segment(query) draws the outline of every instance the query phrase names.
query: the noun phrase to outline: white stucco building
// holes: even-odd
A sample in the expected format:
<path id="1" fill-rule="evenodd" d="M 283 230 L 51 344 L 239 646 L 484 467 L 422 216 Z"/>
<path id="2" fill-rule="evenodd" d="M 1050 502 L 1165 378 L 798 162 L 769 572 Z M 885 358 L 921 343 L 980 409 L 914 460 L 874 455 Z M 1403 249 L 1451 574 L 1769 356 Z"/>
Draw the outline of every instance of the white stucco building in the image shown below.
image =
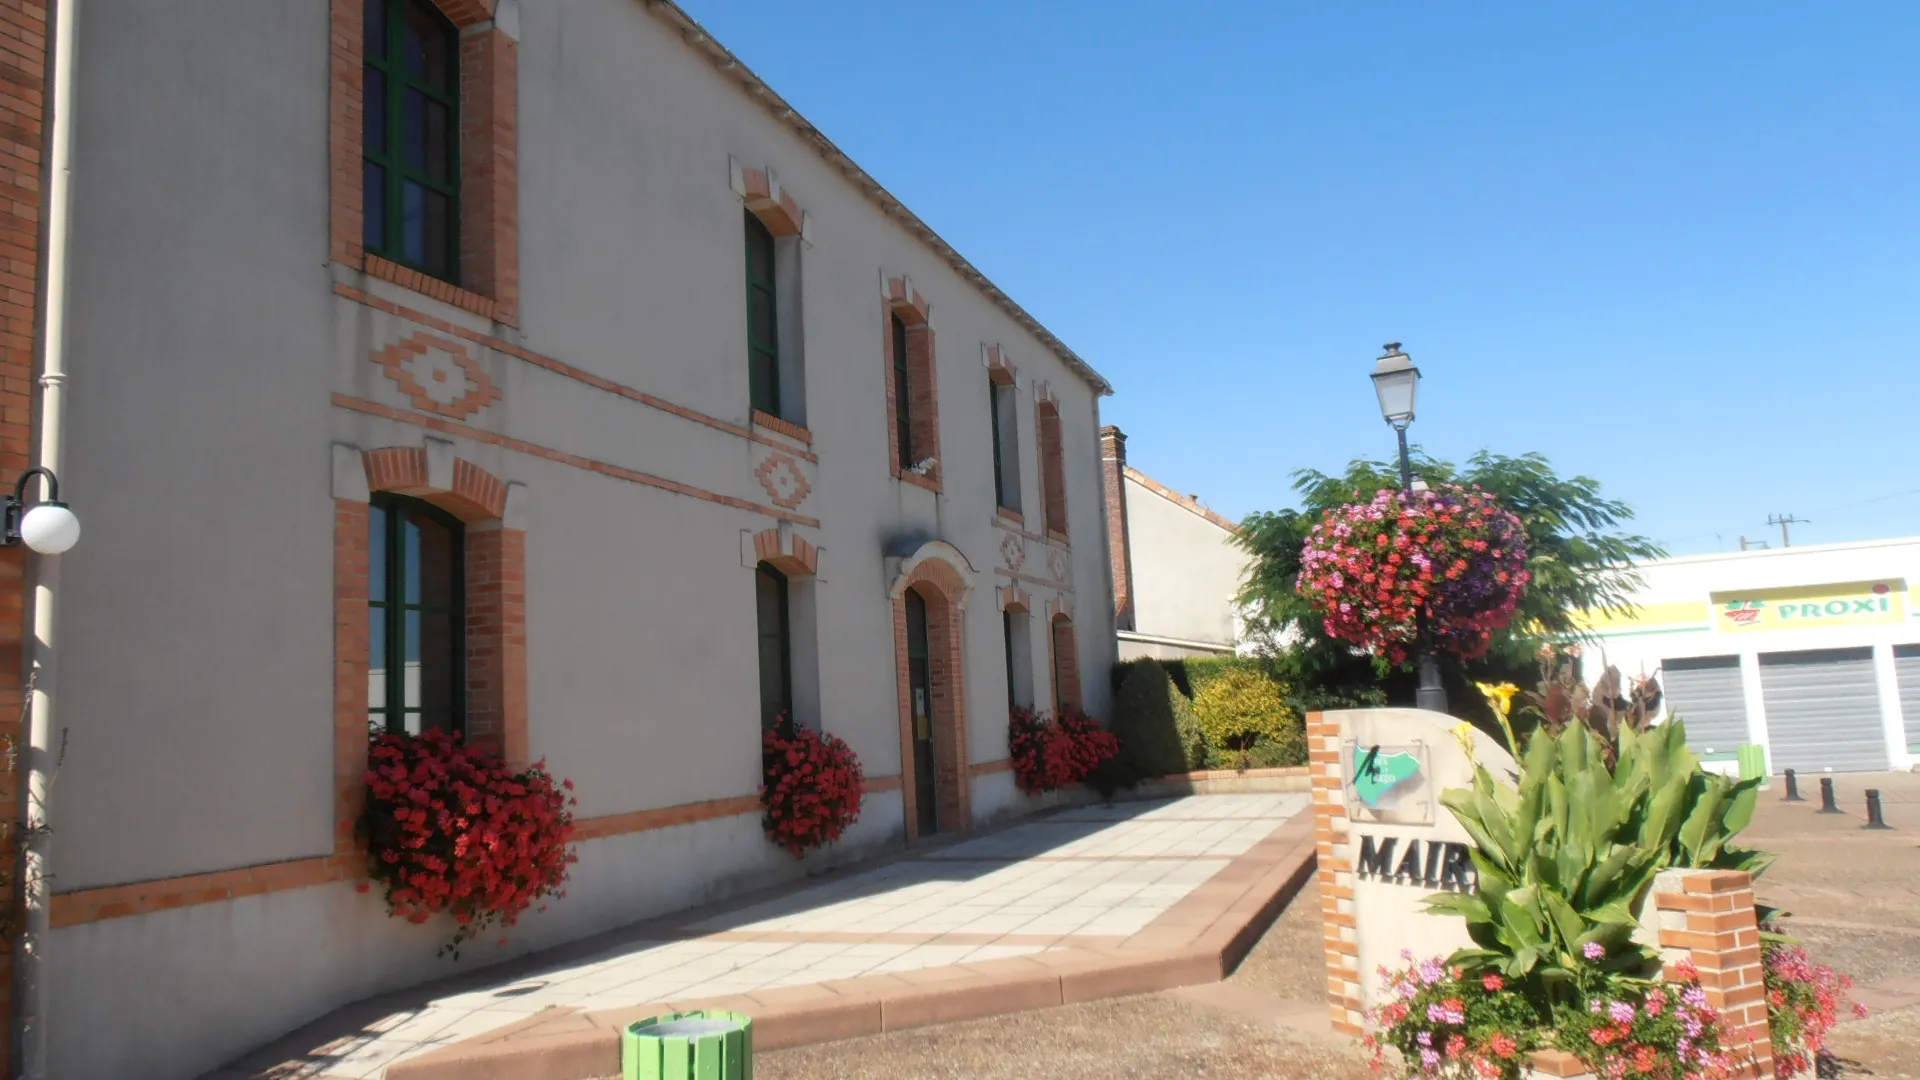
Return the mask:
<path id="1" fill-rule="evenodd" d="M 1027 808 L 1007 765 L 1006 704 L 1077 705 L 1104 717 L 1115 649 L 1098 434 L 1104 380 L 668 0 L 320 0 L 216 5 L 127 0 L 84 7 L 76 95 L 64 496 L 85 520 L 86 538 L 63 560 L 53 926 L 46 954 L 53 1076 L 192 1076 L 347 1002 L 453 970 L 435 955 L 447 928 L 406 924 L 353 886 L 365 863 L 354 842 L 367 728 L 442 726 L 578 784 L 581 847 L 567 898 L 462 965 L 524 952 Z M 30 383 L 43 109 L 47 3 L 0 8 L 16 121 L 4 128 L 13 177 L 0 441 L 6 483 L 31 462 Z M 801 865 L 762 836 L 757 797 L 762 722 L 783 710 L 847 739 L 866 765 L 865 816 L 837 849 Z M 0 556 L 12 614 L 3 645 L 18 656 L 29 565 Z M 873 106 L 909 118 L 911 92 L 893 86 Z"/>
<path id="2" fill-rule="evenodd" d="M 1920 765 L 1920 610 L 1913 589 L 1920 581 L 1920 537 L 1858 543 L 1762 550 L 1657 561 L 1640 568 L 1644 581 L 1631 614 L 1592 620 L 1602 647 L 1583 656 L 1585 677 L 1596 678 L 1604 661 L 1616 664 L 1626 676 L 1658 673 L 1665 692 L 1664 715 L 1681 715 L 1694 749 L 1725 759 L 1743 745 L 1764 746 L 1769 772 L 1792 768 L 1802 775 Z"/>
<path id="3" fill-rule="evenodd" d="M 1126 435 L 1111 425 L 1100 431 L 1105 476 L 1107 520 L 1120 660 L 1148 657 L 1165 659 L 1235 654 L 1244 642 L 1240 607 L 1234 601 L 1249 563 L 1249 555 L 1233 541 L 1237 525 L 1203 505 L 1196 496 L 1181 494 L 1126 464 Z"/>

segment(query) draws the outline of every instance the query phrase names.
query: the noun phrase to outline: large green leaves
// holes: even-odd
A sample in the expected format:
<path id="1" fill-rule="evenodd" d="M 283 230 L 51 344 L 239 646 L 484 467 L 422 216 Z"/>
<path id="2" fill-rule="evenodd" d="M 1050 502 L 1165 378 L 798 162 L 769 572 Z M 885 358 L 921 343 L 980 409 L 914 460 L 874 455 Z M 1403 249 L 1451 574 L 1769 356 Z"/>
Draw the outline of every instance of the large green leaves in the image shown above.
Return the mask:
<path id="1" fill-rule="evenodd" d="M 1451 962 L 1476 970 L 1497 970 L 1550 1001 L 1571 989 L 1588 945 L 1600 945 L 1608 971 L 1648 975 L 1659 966 L 1656 952 L 1634 941 L 1635 916 L 1660 870 L 1671 867 L 1738 869 L 1759 874 L 1773 857 L 1728 846 L 1753 817 L 1758 781 L 1735 781 L 1703 771 L 1686 744 L 1683 726 L 1676 720 L 1642 732 L 1622 729 L 1617 763 L 1610 769 L 1600 738 L 1583 724 L 1534 734 L 1523 751 L 1517 787 L 1502 783 L 1479 765 L 1470 788 L 1447 790 L 1440 798 L 1473 840 L 1478 895 L 1443 893 L 1426 898 L 1429 911 L 1463 918 L 1477 947 L 1456 952 Z"/>

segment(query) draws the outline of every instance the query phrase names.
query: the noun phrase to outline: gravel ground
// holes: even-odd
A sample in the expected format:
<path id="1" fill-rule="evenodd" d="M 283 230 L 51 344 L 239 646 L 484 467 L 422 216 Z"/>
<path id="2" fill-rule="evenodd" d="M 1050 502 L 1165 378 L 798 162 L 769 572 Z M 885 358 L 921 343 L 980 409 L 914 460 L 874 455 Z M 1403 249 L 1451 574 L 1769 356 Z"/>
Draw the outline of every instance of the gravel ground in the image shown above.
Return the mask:
<path id="1" fill-rule="evenodd" d="M 1758 898 L 1792 912 L 1785 928 L 1804 943 L 1815 960 L 1854 977 L 1861 986 L 1920 973 L 1920 776 L 1895 774 L 1836 778 L 1838 802 L 1848 815 L 1821 815 L 1809 806 L 1784 805 L 1779 788 L 1767 793 L 1743 841 L 1781 855 L 1757 886 Z M 1883 1080 L 1920 1080 L 1920 1006 L 1892 1010 L 1843 1025 L 1832 1038 L 1838 1077 Z M 1891 832 L 1862 829 L 1863 792 L 1868 786 L 1881 789 Z M 1817 801 L 1817 782 L 1807 784 L 1803 793 Z"/>

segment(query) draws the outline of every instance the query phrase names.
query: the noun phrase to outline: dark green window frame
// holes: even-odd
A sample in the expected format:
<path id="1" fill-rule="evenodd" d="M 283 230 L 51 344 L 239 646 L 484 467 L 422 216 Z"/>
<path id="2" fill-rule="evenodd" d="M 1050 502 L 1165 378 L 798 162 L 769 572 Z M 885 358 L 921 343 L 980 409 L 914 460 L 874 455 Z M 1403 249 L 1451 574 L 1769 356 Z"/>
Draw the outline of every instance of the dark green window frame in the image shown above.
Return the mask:
<path id="1" fill-rule="evenodd" d="M 363 106 L 363 188 L 364 246 L 367 251 L 451 283 L 458 284 L 460 195 L 459 190 L 459 31 L 430 0 L 365 0 Z"/>
<path id="2" fill-rule="evenodd" d="M 465 683 L 465 572 L 464 527 L 458 518 L 422 500 L 377 492 L 369 502 L 369 725 L 377 731 L 415 734 L 430 728 L 464 729 Z M 412 541 L 425 535 L 421 527 L 409 532 L 409 524 L 444 529 L 448 539 L 444 566 L 430 566 L 426 543 Z M 406 696 L 408 662 L 418 664 L 420 692 L 417 702 L 409 703 Z M 445 640 L 430 649 L 427 637 L 430 620 L 436 615 L 445 619 Z M 444 603 L 428 602 L 428 574 L 439 574 Z M 445 700 L 437 705 L 428 700 L 429 688 L 439 680 Z"/>
<path id="3" fill-rule="evenodd" d="M 773 416 L 780 416 L 780 368 L 775 266 L 775 238 L 762 221 L 750 211 L 745 211 L 745 227 L 747 318 L 750 360 L 750 395 L 752 408 Z"/>
<path id="4" fill-rule="evenodd" d="M 763 561 L 756 566 L 756 613 L 762 731 L 770 730 L 781 715 L 791 718 L 793 706 L 792 670 L 792 642 L 790 612 L 789 578 Z"/>
<path id="5" fill-rule="evenodd" d="M 892 356 L 891 360 L 894 377 L 894 403 L 897 450 L 901 470 L 910 469 L 914 464 L 910 398 L 911 394 L 908 340 L 908 329 L 903 319 L 896 313 L 891 315 Z"/>
<path id="6" fill-rule="evenodd" d="M 1003 635 L 1005 667 L 1009 709 L 1018 708 L 1016 681 L 1015 654 L 1014 642 L 1016 613 L 1012 611 L 1003 611 Z"/>
<path id="7" fill-rule="evenodd" d="M 1002 444 L 1001 402 L 1003 389 L 1010 391 L 1010 387 L 1004 388 L 989 375 L 989 405 L 991 426 L 993 473 L 996 492 L 996 502 L 999 507 L 1018 511 L 1017 477 L 1009 477 L 1005 465 Z"/>

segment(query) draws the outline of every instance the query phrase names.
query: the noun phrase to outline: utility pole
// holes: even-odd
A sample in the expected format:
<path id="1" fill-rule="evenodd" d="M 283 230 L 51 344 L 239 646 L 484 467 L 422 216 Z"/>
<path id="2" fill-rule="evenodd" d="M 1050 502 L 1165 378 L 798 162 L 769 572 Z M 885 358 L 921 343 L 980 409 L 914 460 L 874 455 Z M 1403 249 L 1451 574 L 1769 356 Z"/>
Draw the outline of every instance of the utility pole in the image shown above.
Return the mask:
<path id="1" fill-rule="evenodd" d="M 1800 519 L 1791 515 L 1769 515 L 1768 525 L 1777 525 L 1781 528 L 1783 547 L 1790 547 L 1790 525 L 1797 523 L 1811 523 L 1806 519 Z"/>
<path id="2" fill-rule="evenodd" d="M 1754 540 L 1750 540 L 1743 535 L 1739 538 L 1741 551 L 1769 549 L 1770 545 L 1766 541 Z"/>

